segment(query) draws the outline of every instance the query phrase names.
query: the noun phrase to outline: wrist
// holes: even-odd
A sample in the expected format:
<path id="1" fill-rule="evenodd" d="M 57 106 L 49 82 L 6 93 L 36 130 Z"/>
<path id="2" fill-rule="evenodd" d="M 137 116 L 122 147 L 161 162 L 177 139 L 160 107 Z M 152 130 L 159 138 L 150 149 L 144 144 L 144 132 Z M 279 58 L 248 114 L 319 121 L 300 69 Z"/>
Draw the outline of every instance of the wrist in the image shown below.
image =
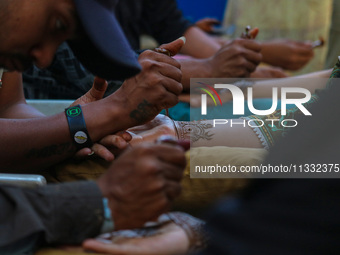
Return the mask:
<path id="1" fill-rule="evenodd" d="M 266 42 L 262 42 L 262 47 L 261 51 L 262 57 L 262 62 L 268 63 L 268 60 L 270 63 L 270 58 L 268 58 L 268 55 L 271 55 L 269 54 L 270 50 L 270 44 L 269 44 Z"/>
<path id="2" fill-rule="evenodd" d="M 203 68 L 201 68 L 202 70 L 200 72 L 201 76 L 196 78 L 216 78 L 214 72 L 215 72 L 214 63 L 214 56 L 211 57 L 206 59 L 200 60 L 202 64 Z"/>
<path id="3" fill-rule="evenodd" d="M 93 144 L 88 132 L 83 114 L 83 113 L 82 109 L 80 105 L 76 105 L 65 109 L 65 113 L 68 123 L 70 133 L 72 141 L 77 148 L 79 150 L 83 148 L 90 148 Z"/>
<path id="4" fill-rule="evenodd" d="M 160 112 L 163 108 L 155 101 L 153 96 L 149 94 L 154 94 L 154 90 L 150 89 L 150 84 L 142 80 L 140 81 L 136 78 L 131 78 L 125 81 L 122 87 L 115 93 L 119 99 L 124 99 L 122 100 L 124 115 L 123 113 L 124 120 L 123 125 L 125 123 L 124 130 L 132 127 L 144 124 L 149 121 L 155 118 Z"/>
<path id="5" fill-rule="evenodd" d="M 123 87 L 120 88 L 107 99 L 109 100 L 111 105 L 110 108 L 111 115 L 114 118 L 110 120 L 114 120 L 114 122 L 120 122 L 116 124 L 120 127 L 117 131 L 125 130 L 131 127 L 136 126 L 136 124 L 130 117 L 130 115 L 134 108 L 134 106 L 129 97 L 129 93 L 125 91 L 124 91 Z"/>
<path id="6" fill-rule="evenodd" d="M 125 129 L 128 124 L 126 118 L 126 108 L 123 99 L 113 94 L 108 97 L 98 101 L 87 104 L 82 106 L 83 110 L 84 117 L 87 127 L 89 133 L 94 143 L 107 135 L 112 134 Z"/>
<path id="7" fill-rule="evenodd" d="M 278 52 L 278 45 L 275 45 L 274 42 L 268 41 L 270 42 L 263 42 L 262 44 L 262 48 L 261 52 L 262 56 L 262 62 L 264 62 L 264 63 L 276 66 L 277 64 L 277 56 L 276 52 Z"/>

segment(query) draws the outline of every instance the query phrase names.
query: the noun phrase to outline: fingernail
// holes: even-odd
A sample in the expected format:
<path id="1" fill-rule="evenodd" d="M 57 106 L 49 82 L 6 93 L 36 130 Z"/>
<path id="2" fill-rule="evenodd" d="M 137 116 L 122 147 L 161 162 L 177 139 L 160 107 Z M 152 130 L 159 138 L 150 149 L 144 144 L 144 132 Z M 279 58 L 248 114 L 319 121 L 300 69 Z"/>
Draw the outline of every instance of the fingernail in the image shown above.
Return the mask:
<path id="1" fill-rule="evenodd" d="M 187 37 L 183 36 L 178 39 L 181 39 L 184 43 L 185 45 L 186 41 L 186 38 Z"/>
<path id="2" fill-rule="evenodd" d="M 90 156 L 94 155 L 95 152 L 94 151 L 90 151 L 92 152 L 87 155 Z"/>

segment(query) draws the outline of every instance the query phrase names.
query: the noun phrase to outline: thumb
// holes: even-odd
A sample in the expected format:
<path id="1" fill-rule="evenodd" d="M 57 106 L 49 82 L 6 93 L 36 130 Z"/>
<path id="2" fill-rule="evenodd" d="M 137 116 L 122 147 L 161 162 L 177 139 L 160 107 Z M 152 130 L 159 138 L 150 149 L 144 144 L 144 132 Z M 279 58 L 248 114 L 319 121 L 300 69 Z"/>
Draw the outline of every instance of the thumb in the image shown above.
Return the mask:
<path id="1" fill-rule="evenodd" d="M 186 39 L 184 36 L 170 43 L 161 45 L 158 49 L 162 50 L 160 51 L 157 50 L 158 52 L 167 54 L 171 56 L 174 56 L 179 53 L 179 52 L 184 45 L 186 41 Z M 169 53 L 171 54 L 168 54 Z"/>
<path id="2" fill-rule="evenodd" d="M 82 105 L 99 100 L 103 98 L 105 93 L 108 86 L 108 85 L 107 81 L 101 78 L 97 77 L 95 77 L 93 85 L 89 91 L 84 95 L 79 98 L 70 105 L 70 107 L 78 104 Z"/>
<path id="3" fill-rule="evenodd" d="M 92 87 L 89 92 L 92 98 L 96 100 L 102 99 L 104 95 L 108 86 L 108 85 L 107 81 L 101 78 L 96 76 L 94 80 L 93 86 Z"/>

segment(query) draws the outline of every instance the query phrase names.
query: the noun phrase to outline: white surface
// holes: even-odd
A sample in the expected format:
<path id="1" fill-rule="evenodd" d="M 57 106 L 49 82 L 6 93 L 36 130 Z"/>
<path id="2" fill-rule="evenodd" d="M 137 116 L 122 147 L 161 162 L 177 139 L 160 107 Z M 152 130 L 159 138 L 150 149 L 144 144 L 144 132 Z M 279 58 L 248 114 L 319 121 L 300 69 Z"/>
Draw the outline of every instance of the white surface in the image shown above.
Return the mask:
<path id="1" fill-rule="evenodd" d="M 64 111 L 65 108 L 70 107 L 68 106 L 74 102 L 73 100 L 27 100 L 27 103 L 32 106 L 34 107 L 43 113 L 47 115 L 51 115 L 59 113 Z"/>

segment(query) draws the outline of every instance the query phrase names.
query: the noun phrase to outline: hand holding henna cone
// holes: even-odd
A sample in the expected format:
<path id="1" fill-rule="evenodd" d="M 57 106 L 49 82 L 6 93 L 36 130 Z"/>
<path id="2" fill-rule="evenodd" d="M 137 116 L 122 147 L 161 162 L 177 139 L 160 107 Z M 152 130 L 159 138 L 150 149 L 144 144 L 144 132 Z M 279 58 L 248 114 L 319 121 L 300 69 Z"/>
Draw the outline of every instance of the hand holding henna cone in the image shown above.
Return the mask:
<path id="1" fill-rule="evenodd" d="M 179 53 L 179 52 L 184 45 L 186 41 L 186 39 L 184 36 L 172 42 L 167 44 L 163 44 L 157 48 L 155 48 L 155 51 L 169 56 L 170 57 L 172 57 Z"/>
<path id="2" fill-rule="evenodd" d="M 313 49 L 318 47 L 322 47 L 325 43 L 325 41 L 323 37 L 321 36 L 319 36 L 319 40 L 317 40 L 312 43 L 312 47 Z"/>
<path id="3" fill-rule="evenodd" d="M 186 39 L 184 36 L 170 43 L 161 45 L 153 50 L 156 51 L 156 52 L 164 54 L 170 57 L 172 57 L 179 53 L 179 52 L 184 45 L 186 41 Z M 169 116 L 169 112 L 167 108 L 166 111 L 166 115 Z"/>
<path id="4" fill-rule="evenodd" d="M 259 29 L 257 28 L 253 28 L 252 30 L 250 26 L 246 26 L 245 30 L 246 31 L 241 34 L 241 38 L 246 39 L 255 39 L 257 36 L 259 32 Z"/>

